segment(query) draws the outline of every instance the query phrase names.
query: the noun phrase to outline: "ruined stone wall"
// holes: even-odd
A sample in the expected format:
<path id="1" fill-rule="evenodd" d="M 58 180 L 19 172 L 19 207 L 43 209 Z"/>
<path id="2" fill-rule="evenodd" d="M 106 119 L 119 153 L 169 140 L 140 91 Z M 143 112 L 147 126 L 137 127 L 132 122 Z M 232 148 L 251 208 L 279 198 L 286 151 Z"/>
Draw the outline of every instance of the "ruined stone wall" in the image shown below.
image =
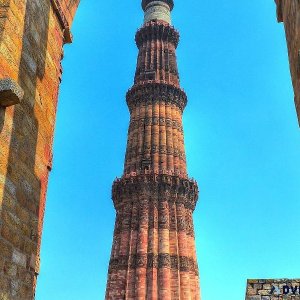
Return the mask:
<path id="1" fill-rule="evenodd" d="M 61 80 L 62 69 L 61 64 L 64 43 L 71 42 L 70 28 L 79 0 L 0 0 L 0 299 L 33 299 L 37 275 L 39 271 L 39 256 L 45 204 L 45 199 L 49 172 L 52 167 L 52 147 L 59 85 Z"/>
<path id="2" fill-rule="evenodd" d="M 288 47 L 288 51 L 292 81 L 294 89 L 295 97 L 295 103 L 299 121 L 300 123 L 300 0 L 275 0 L 277 7 L 277 16 L 278 22 L 284 22 L 287 43 Z"/>
<path id="3" fill-rule="evenodd" d="M 291 280 L 287 279 L 279 279 L 275 280 L 271 279 L 266 280 L 264 279 L 256 279 L 254 280 L 248 280 L 247 285 L 247 291 L 246 300 L 284 300 L 282 299 L 289 300 L 300 300 L 300 280 L 298 279 Z"/>

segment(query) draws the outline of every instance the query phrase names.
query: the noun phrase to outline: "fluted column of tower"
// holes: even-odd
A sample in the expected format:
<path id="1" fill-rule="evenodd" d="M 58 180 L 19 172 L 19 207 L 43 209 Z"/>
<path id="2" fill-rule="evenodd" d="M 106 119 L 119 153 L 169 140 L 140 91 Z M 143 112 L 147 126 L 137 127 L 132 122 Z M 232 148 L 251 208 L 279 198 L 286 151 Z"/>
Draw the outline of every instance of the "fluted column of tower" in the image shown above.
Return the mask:
<path id="1" fill-rule="evenodd" d="M 189 179 L 187 175 L 182 120 L 182 114 L 187 102 L 186 94 L 180 87 L 175 51 L 179 41 L 179 34 L 171 25 L 171 12 L 174 5 L 172 0 L 143 0 L 142 5 L 145 15 L 143 27 L 136 33 L 136 43 L 139 50 L 134 85 L 128 92 L 126 98 L 130 113 L 130 121 L 124 170 L 124 175 L 113 183 L 112 196 L 116 212 L 116 220 L 106 293 L 106 299 L 189 299 L 200 300 L 199 275 L 195 250 L 194 229 L 192 216 L 198 197 L 198 188 L 195 181 Z"/>

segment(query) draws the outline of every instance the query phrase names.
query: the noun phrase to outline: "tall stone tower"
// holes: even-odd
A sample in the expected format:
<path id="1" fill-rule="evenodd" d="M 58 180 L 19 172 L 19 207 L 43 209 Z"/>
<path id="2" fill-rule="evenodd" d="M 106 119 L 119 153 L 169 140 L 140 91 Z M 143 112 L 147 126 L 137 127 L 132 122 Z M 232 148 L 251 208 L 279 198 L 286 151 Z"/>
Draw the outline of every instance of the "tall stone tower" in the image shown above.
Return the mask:
<path id="1" fill-rule="evenodd" d="M 171 25 L 171 12 L 174 5 L 172 0 L 142 0 L 142 7 L 145 13 L 143 26 L 136 34 L 136 43 L 139 50 L 134 85 L 128 92 L 126 98 L 130 113 L 130 121 L 124 170 L 124 175 L 113 183 L 112 196 L 116 212 L 116 220 L 111 257 L 109 266 L 106 299 L 200 299 L 199 278 L 196 255 L 192 215 L 198 198 L 198 188 L 196 182 L 188 178 L 186 166 L 182 120 L 182 114 L 187 102 L 186 94 L 180 87 L 175 51 L 179 41 L 179 34 Z"/>

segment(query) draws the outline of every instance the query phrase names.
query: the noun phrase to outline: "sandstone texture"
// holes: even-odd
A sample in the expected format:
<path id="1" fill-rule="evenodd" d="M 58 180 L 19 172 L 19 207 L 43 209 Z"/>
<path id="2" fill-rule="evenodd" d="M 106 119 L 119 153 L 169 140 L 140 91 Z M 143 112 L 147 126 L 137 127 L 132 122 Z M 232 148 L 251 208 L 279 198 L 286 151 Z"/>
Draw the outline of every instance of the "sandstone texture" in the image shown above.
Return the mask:
<path id="1" fill-rule="evenodd" d="M 288 279 L 256 279 L 252 280 L 247 280 L 247 291 L 246 300 L 300 300 L 300 279 L 296 279 L 292 280 Z"/>
<path id="2" fill-rule="evenodd" d="M 136 43 L 139 49 L 134 85 L 127 93 L 126 98 L 130 113 L 130 120 L 123 176 L 113 183 L 112 196 L 116 212 L 116 219 L 106 292 L 106 299 L 116 300 L 127 299 L 167 299 L 200 300 L 199 275 L 195 245 L 193 219 L 192 215 L 198 199 L 198 187 L 196 182 L 187 176 L 182 116 L 187 100 L 186 94 L 180 87 L 176 56 L 176 50 L 179 40 L 179 34 L 170 24 L 168 15 L 173 7 L 173 1 L 154 1 L 148 0 L 142 2 L 145 13 L 145 23 L 136 35 Z"/>
<path id="3" fill-rule="evenodd" d="M 48 174 L 52 167 L 52 146 L 59 86 L 62 74 L 61 61 L 63 54 L 63 45 L 72 41 L 70 29 L 79 0 L 0 0 L 0 299 L 15 300 L 25 300 L 34 299 L 35 287 L 40 264 L 39 257 L 48 178 Z"/>
<path id="4" fill-rule="evenodd" d="M 295 98 L 294 97 L 299 122 L 300 124 L 300 2 L 297 0 L 275 0 L 277 7 L 277 18 L 278 22 L 283 22 L 286 34 L 286 38 L 287 42 L 289 59 L 290 65 L 291 76 L 294 90 Z"/>

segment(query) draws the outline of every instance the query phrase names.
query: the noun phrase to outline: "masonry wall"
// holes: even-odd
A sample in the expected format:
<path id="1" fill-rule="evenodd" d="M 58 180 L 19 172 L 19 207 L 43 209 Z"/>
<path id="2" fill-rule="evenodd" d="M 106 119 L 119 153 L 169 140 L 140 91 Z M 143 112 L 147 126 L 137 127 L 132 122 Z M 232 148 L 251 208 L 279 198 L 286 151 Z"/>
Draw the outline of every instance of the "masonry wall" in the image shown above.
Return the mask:
<path id="1" fill-rule="evenodd" d="M 295 97 L 295 103 L 299 121 L 300 123 L 300 0 L 275 0 L 277 7 L 277 16 L 278 22 L 283 22 L 285 28 L 288 51 L 292 81 L 294 89 Z"/>
<path id="2" fill-rule="evenodd" d="M 62 72 L 61 63 L 64 43 L 71 42 L 70 28 L 79 0 L 67 0 L 63 1 L 51 0 L 0 0 L 0 88 L 4 78 L 8 78 L 19 86 L 24 93 L 21 103 L 5 107 L 3 106 L 4 92 L 0 89 L 0 299 L 18 299 L 22 300 L 33 299 L 39 267 L 39 257 L 48 178 L 52 165 L 52 146 L 59 86 Z"/>
<path id="3" fill-rule="evenodd" d="M 298 279 L 256 279 L 252 280 L 247 280 L 247 291 L 246 300 L 284 300 L 282 299 L 289 300 L 300 300 L 300 280 Z"/>

